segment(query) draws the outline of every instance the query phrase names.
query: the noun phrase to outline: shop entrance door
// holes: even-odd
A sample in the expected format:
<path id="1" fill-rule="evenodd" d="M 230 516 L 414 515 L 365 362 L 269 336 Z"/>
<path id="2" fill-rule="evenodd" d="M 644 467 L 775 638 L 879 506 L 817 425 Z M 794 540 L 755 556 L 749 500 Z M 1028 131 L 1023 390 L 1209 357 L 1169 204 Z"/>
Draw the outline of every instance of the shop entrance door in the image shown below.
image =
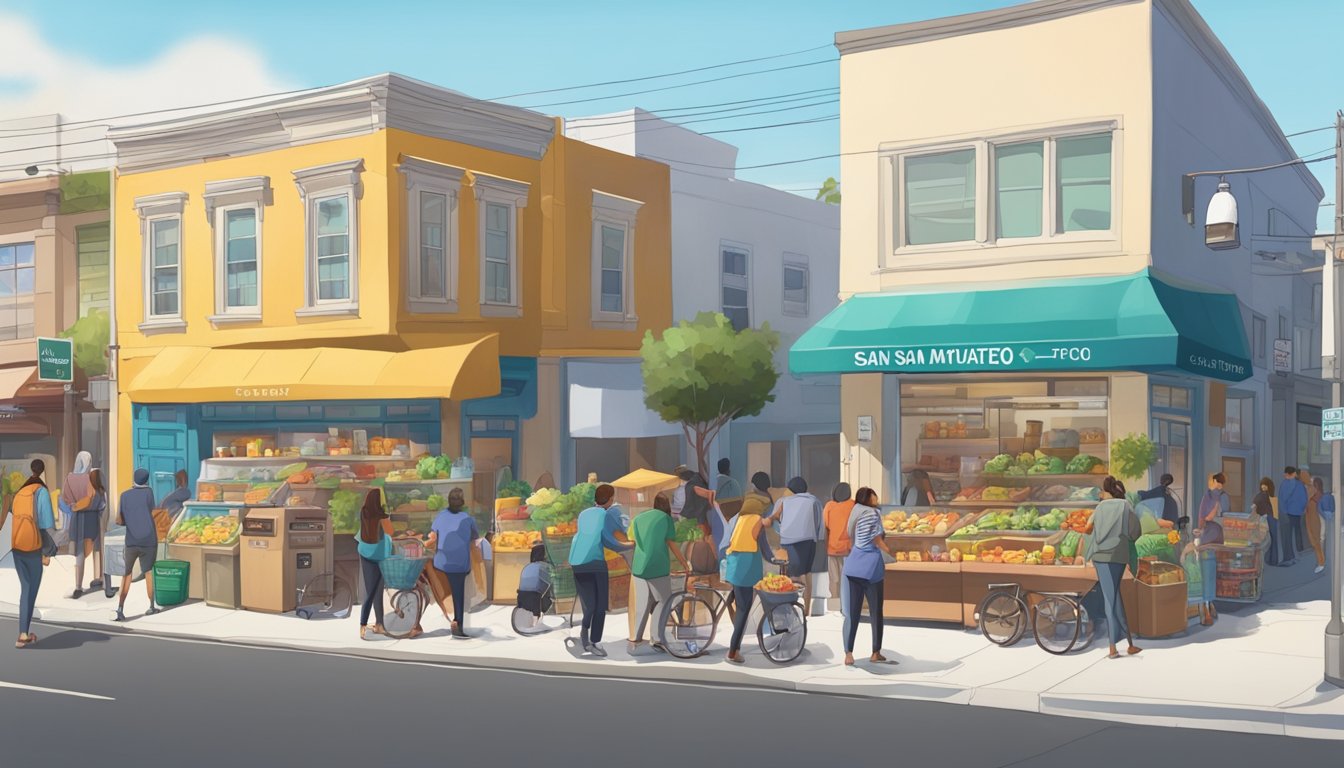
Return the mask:
<path id="1" fill-rule="evenodd" d="M 190 435 L 184 414 L 177 408 L 170 406 L 136 406 L 133 420 L 134 444 L 133 457 L 134 467 L 149 470 L 150 484 L 156 499 L 161 499 L 172 492 L 175 486 L 174 475 L 178 470 L 188 470 L 189 476 L 193 473 L 188 469 L 191 450 L 189 445 Z"/>
<path id="2" fill-rule="evenodd" d="M 469 422 L 470 430 L 468 453 L 474 466 L 473 483 L 474 504 L 479 508 L 493 512 L 493 508 L 500 470 L 507 467 L 516 478 L 517 474 L 516 460 L 518 436 L 518 420 L 513 418 L 471 418 Z"/>
<path id="3" fill-rule="evenodd" d="M 1190 484 L 1190 437 L 1191 427 L 1189 422 L 1177 417 L 1162 415 L 1152 418 L 1152 431 L 1157 448 L 1157 460 L 1153 468 L 1154 483 L 1164 474 L 1171 474 L 1174 479 L 1172 490 L 1182 506 L 1182 514 L 1191 515 L 1188 491 Z"/>
<path id="4" fill-rule="evenodd" d="M 799 443 L 800 467 L 802 476 L 807 482 L 812 493 L 822 499 L 828 498 L 840 479 L 840 443 L 838 433 L 827 435 L 800 435 L 798 439 Z"/>

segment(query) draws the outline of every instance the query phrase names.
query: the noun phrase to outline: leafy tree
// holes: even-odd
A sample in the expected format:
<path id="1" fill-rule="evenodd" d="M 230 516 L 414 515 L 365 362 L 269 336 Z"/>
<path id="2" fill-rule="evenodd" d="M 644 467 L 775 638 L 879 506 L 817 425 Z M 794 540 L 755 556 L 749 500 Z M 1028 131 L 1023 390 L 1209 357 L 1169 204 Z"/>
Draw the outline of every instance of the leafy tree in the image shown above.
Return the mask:
<path id="1" fill-rule="evenodd" d="M 740 417 L 757 415 L 774 399 L 773 390 L 780 376 L 773 363 L 780 336 L 765 324 L 759 329 L 736 331 L 724 314 L 703 312 L 692 321 L 683 321 L 663 332 L 661 340 L 647 331 L 641 347 L 642 369 L 646 406 L 668 422 L 681 424 L 686 438 L 694 450 L 699 471 L 706 478 L 710 477 L 707 453 L 714 440 L 727 424 Z"/>
<path id="2" fill-rule="evenodd" d="M 106 352 L 110 342 L 110 319 L 107 310 L 93 309 L 62 333 L 60 337 L 72 340 L 75 362 L 88 376 L 106 375 L 108 369 Z"/>
<path id="3" fill-rule="evenodd" d="M 841 195 L 838 181 L 833 177 L 828 177 L 820 188 L 815 199 L 833 205 L 839 205 L 841 202 Z"/>

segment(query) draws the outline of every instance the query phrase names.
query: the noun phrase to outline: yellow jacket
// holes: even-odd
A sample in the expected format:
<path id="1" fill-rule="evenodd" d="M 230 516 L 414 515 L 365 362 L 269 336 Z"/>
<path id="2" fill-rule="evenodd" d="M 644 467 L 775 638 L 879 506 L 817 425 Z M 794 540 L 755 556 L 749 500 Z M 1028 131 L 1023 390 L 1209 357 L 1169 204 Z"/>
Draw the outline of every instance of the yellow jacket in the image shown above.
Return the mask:
<path id="1" fill-rule="evenodd" d="M 739 513 L 740 516 L 752 515 L 759 515 L 763 516 L 769 512 L 773 505 L 773 501 L 766 495 L 753 489 L 745 495 Z"/>

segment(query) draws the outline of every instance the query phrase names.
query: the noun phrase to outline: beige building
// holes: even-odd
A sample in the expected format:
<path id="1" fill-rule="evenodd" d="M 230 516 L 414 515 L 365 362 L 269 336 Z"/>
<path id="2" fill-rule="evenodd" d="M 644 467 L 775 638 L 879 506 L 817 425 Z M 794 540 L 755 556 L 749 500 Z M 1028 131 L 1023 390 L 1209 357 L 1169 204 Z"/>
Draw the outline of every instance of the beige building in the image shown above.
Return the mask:
<path id="1" fill-rule="evenodd" d="M 1275 214 L 1285 237 L 1309 234 L 1323 190 L 1307 170 L 1229 179 L 1242 204 L 1243 246 L 1216 253 L 1205 249 L 1199 221 L 1217 180 L 1201 179 L 1191 219 L 1181 211 L 1181 174 L 1278 162 L 1296 157 L 1281 130 L 1228 53 L 1186 0 L 1048 0 L 983 13 L 836 34 L 840 55 L 842 176 L 846 194 L 842 214 L 839 308 L 815 325 L 791 350 L 790 367 L 797 374 L 842 374 L 842 464 L 849 483 L 875 487 L 885 502 L 897 503 L 912 469 L 930 472 L 939 501 L 984 502 L 1087 503 L 1099 482 L 1084 478 L 1005 484 L 983 470 L 987 458 L 1039 448 L 1068 462 L 1082 454 L 1117 470 L 1109 445 L 1122 435 L 1147 434 L 1159 448 L 1153 476 L 1170 472 L 1186 506 L 1197 503 L 1207 473 L 1225 471 L 1234 505 L 1245 506 L 1250 485 L 1283 457 L 1257 439 L 1270 429 L 1272 362 L 1264 324 L 1297 280 L 1251 280 L 1263 270 L 1251 233 L 1273 232 Z M 979 498 L 987 487 L 1011 487 L 1008 499 Z M 1156 481 L 1145 473 L 1130 484 L 1146 488 Z"/>

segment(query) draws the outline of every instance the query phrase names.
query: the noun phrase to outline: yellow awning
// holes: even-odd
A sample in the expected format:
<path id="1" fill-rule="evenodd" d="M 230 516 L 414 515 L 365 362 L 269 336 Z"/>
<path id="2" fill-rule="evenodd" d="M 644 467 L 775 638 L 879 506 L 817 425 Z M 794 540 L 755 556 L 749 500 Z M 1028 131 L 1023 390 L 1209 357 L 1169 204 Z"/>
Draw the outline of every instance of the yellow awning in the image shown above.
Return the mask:
<path id="1" fill-rule="evenodd" d="M 615 488 L 631 490 L 652 490 L 656 491 L 667 490 L 677 487 L 680 483 L 680 479 L 675 476 L 644 469 L 639 469 L 610 483 Z"/>
<path id="2" fill-rule="evenodd" d="M 215 349 L 196 347 L 170 347 L 161 349 L 124 391 L 136 403 L 190 403 L 268 400 L 279 401 L 367 399 L 465 399 L 494 396 L 500 392 L 498 337 L 494 333 L 469 343 L 399 352 L 324 347 L 305 349 Z"/>

